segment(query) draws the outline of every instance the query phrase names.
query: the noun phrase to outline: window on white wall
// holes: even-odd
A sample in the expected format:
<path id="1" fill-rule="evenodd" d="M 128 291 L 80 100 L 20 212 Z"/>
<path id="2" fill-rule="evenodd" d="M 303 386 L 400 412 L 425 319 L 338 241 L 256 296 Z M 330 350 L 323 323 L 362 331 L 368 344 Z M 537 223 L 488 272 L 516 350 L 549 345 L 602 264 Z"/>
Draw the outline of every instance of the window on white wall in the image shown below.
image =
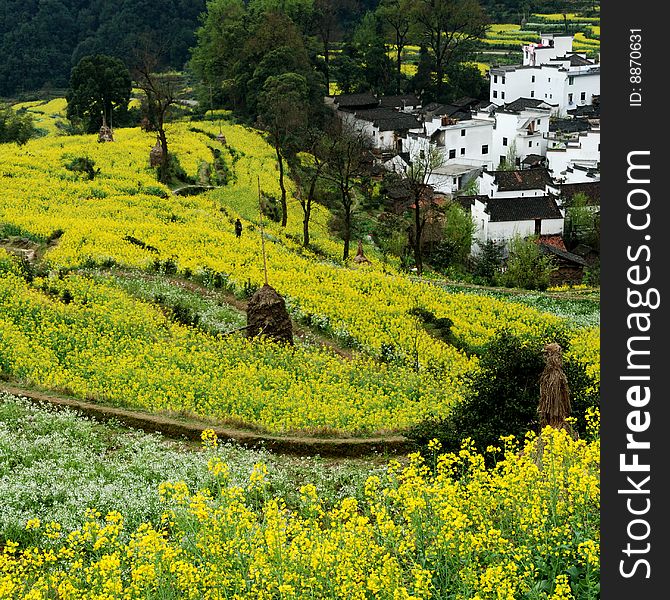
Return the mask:
<path id="1" fill-rule="evenodd" d="M 505 93 L 503 90 L 501 93 L 501 98 L 504 99 L 505 97 Z"/>
<path id="2" fill-rule="evenodd" d="M 580 95 L 581 101 L 585 101 L 586 99 L 586 92 L 581 92 L 581 97 Z"/>
<path id="3" fill-rule="evenodd" d="M 568 79 L 568 85 L 573 85 L 574 83 L 574 76 L 569 76 Z"/>
<path id="4" fill-rule="evenodd" d="M 493 92 L 493 97 L 496 98 L 497 98 L 497 92 L 495 89 Z"/>
<path id="5" fill-rule="evenodd" d="M 573 95 L 574 94 L 570 93 L 568 95 L 568 101 L 571 105 L 573 102 Z"/>
<path id="6" fill-rule="evenodd" d="M 464 148 L 460 148 L 460 154 L 461 156 L 465 155 L 465 153 L 466 149 Z"/>
<path id="7" fill-rule="evenodd" d="M 496 75 L 494 75 L 494 81 L 492 82 L 497 83 L 498 80 L 498 76 Z"/>
<path id="8" fill-rule="evenodd" d="M 467 130 L 463 129 L 461 131 L 461 136 L 465 136 L 466 135 L 466 131 Z"/>
<path id="9" fill-rule="evenodd" d="M 532 75 L 531 79 L 531 83 L 534 83 L 535 81 L 535 75 Z"/>
<path id="10" fill-rule="evenodd" d="M 503 146 L 507 146 L 508 144 L 508 138 L 504 137 L 502 139 L 502 144 Z"/>
<path id="11" fill-rule="evenodd" d="M 488 154 L 488 145 L 482 145 L 482 154 Z"/>
<path id="12" fill-rule="evenodd" d="M 535 94 L 535 91 L 534 90 L 530 92 L 530 97 L 533 98 L 534 98 Z"/>
<path id="13" fill-rule="evenodd" d="M 452 159 L 456 157 L 456 151 L 455 149 L 451 149 L 450 151 L 449 149 L 449 159 Z"/>

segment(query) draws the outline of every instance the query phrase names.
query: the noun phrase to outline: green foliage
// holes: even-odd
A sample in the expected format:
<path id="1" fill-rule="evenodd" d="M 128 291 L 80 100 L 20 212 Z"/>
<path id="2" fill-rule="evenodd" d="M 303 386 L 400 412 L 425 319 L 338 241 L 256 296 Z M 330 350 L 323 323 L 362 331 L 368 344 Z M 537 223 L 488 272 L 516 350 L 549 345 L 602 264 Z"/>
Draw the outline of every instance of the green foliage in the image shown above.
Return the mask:
<path id="1" fill-rule="evenodd" d="M 75 173 L 81 174 L 85 174 L 88 180 L 93 180 L 100 171 L 100 169 L 95 169 L 95 161 L 86 155 L 82 157 L 75 157 L 64 165 L 66 169 Z"/>
<path id="2" fill-rule="evenodd" d="M 503 250 L 501 246 L 497 244 L 492 240 L 488 240 L 475 260 L 473 271 L 475 276 L 481 279 L 487 285 L 491 286 L 496 285 L 503 262 Z"/>
<path id="3" fill-rule="evenodd" d="M 423 448 L 432 438 L 438 438 L 445 451 L 458 451 L 462 440 L 468 437 L 472 438 L 477 448 L 483 452 L 489 446 L 498 446 L 501 436 L 514 435 L 522 439 L 526 431 L 538 428 L 537 408 L 539 403 L 539 379 L 545 365 L 542 351 L 545 344 L 556 340 L 567 351 L 567 337 L 562 330 L 557 329 L 541 339 L 522 339 L 503 330 L 482 349 L 480 355 L 480 370 L 470 377 L 466 398 L 454 407 L 446 418 L 429 420 L 411 429 L 407 435 Z M 577 418 L 576 430 L 583 435 L 586 430 L 584 415 L 588 407 L 598 405 L 597 393 L 588 391 L 592 385 L 582 366 L 576 363 L 564 362 L 564 368 L 571 394 L 571 415 Z"/>
<path id="4" fill-rule="evenodd" d="M 535 238 L 524 239 L 517 237 L 510 242 L 509 249 L 509 257 L 507 261 L 507 269 L 502 277 L 504 285 L 511 287 L 517 287 L 534 290 L 545 290 L 549 287 L 552 272 L 556 270 L 553 260 L 547 256 L 543 255 Z"/>
<path id="5" fill-rule="evenodd" d="M 119 125 L 123 123 L 127 116 L 127 110 L 131 93 L 131 80 L 129 71 L 122 61 L 117 58 L 101 54 L 93 56 L 85 56 L 72 71 L 70 79 L 70 86 L 67 93 L 67 118 L 73 123 L 81 123 L 87 132 L 93 133 L 99 130 L 104 120 L 109 126 L 111 122 Z"/>
<path id="6" fill-rule="evenodd" d="M 0 79 L 0 96 L 13 96 L 17 93 L 40 90 L 47 93 L 52 90 L 67 87 L 71 69 L 84 56 L 110 52 L 125 61 L 130 61 L 140 36 L 146 32 L 157 34 L 166 41 L 167 62 L 170 66 L 181 69 L 189 57 L 189 48 L 194 45 L 198 17 L 205 7 L 205 0 L 125 0 L 121 2 L 93 0 L 3 0 L 0 15 Z"/>
<path id="7" fill-rule="evenodd" d="M 443 269 L 452 266 L 464 266 L 470 253 L 475 226 L 469 214 L 458 203 L 454 202 L 447 206 L 445 213 L 445 222 L 442 240 L 438 243 L 429 255 L 428 259 L 435 267 Z"/>
<path id="8" fill-rule="evenodd" d="M 600 216 L 599 212 L 589 205 L 589 199 L 587 195 L 583 193 L 578 193 L 573 196 L 569 205 L 566 210 L 565 229 L 564 235 L 567 247 L 571 249 L 580 244 L 585 244 L 597 251 L 600 246 Z"/>
<path id="9" fill-rule="evenodd" d="M 32 117 L 27 111 L 15 111 L 9 106 L 4 106 L 0 103 L 0 143 L 7 143 L 12 142 L 21 145 L 25 144 L 35 133 L 35 129 Z"/>

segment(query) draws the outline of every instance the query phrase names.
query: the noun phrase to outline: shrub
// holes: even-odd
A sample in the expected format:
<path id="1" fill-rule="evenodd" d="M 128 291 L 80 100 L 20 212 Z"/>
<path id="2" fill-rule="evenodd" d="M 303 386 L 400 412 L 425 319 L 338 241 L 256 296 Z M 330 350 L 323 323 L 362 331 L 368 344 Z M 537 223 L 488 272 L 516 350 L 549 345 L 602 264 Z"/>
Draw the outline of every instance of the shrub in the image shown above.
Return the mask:
<path id="1" fill-rule="evenodd" d="M 510 252 L 507 264 L 507 269 L 503 276 L 503 283 L 508 286 L 534 290 L 545 290 L 549 287 L 551 280 L 551 275 L 556 269 L 552 259 L 547 256 L 543 255 L 535 238 L 523 239 L 516 237 L 510 243 Z"/>
<path id="2" fill-rule="evenodd" d="M 546 342 L 557 341 L 566 351 L 568 343 L 563 331 L 557 330 L 545 339 L 523 339 L 503 330 L 486 345 L 481 355 L 479 372 L 469 376 L 464 400 L 455 406 L 446 418 L 428 420 L 410 429 L 406 435 L 424 449 L 432 438 L 438 439 L 447 451 L 457 451 L 463 439 L 470 437 L 478 449 L 483 452 L 490 446 L 498 446 L 501 436 L 513 435 L 522 438 L 526 431 L 538 428 L 537 410 L 539 399 L 539 379 L 545 365 L 542 351 Z M 577 417 L 576 430 L 583 433 L 586 427 L 584 415 L 588 407 L 598 405 L 597 393 L 587 391 L 593 384 L 580 364 L 564 361 L 564 368 L 571 392 L 571 414 Z"/>

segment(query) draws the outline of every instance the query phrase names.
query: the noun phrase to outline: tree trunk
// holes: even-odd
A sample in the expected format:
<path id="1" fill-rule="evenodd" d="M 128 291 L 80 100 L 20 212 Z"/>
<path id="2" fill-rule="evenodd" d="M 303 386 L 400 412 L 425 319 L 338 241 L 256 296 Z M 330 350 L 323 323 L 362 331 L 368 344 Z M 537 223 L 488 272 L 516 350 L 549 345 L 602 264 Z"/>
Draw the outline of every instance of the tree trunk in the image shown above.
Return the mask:
<path id="1" fill-rule="evenodd" d="M 344 243 L 343 260 L 347 260 L 349 256 L 349 252 L 351 233 L 351 202 L 348 191 L 343 191 L 344 221 Z"/>
<path id="2" fill-rule="evenodd" d="M 436 92 L 437 98 L 435 99 L 439 102 L 443 101 L 444 73 L 444 69 L 442 63 L 438 60 L 436 60 L 436 81 L 437 85 Z"/>
<path id="3" fill-rule="evenodd" d="M 419 196 L 417 195 L 415 202 L 415 229 L 414 244 L 415 264 L 418 276 L 422 274 L 422 250 L 421 245 L 422 229 L 423 229 L 421 221 Z"/>
<path id="4" fill-rule="evenodd" d="M 159 135 L 162 152 L 161 162 L 159 170 L 160 172 L 159 179 L 161 183 L 167 183 L 169 176 L 169 167 L 168 144 L 162 120 L 159 124 Z"/>
<path id="5" fill-rule="evenodd" d="M 325 71 L 326 85 L 326 95 L 330 95 L 330 83 L 329 60 L 329 42 L 328 38 L 323 40 L 324 56 Z"/>
<path id="6" fill-rule="evenodd" d="M 401 70 L 402 62 L 402 47 L 398 40 L 397 40 L 397 81 L 396 88 L 397 94 L 400 94 L 401 92 L 402 68 Z"/>
<path id="7" fill-rule="evenodd" d="M 278 145 L 275 146 L 279 170 L 279 183 L 281 191 L 281 199 L 282 219 L 281 224 L 284 228 L 287 224 L 287 199 L 286 190 L 284 182 L 284 168 L 283 159 Z"/>
<path id="8" fill-rule="evenodd" d="M 311 208 L 316 186 L 317 178 L 315 177 L 310 184 L 310 188 L 306 202 L 303 207 L 304 216 L 303 221 L 303 245 L 306 249 L 309 245 L 309 222 L 311 214 Z"/>

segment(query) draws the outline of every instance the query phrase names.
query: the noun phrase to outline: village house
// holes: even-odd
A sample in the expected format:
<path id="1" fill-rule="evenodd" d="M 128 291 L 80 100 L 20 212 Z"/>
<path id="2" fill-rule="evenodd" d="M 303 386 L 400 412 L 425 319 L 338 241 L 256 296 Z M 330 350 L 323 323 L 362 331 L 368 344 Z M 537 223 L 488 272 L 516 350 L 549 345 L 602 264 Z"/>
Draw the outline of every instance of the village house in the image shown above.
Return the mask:
<path id="1" fill-rule="evenodd" d="M 535 168 L 513 171 L 484 171 L 480 174 L 479 183 L 479 194 L 495 199 L 502 198 L 535 197 L 543 196 L 548 193 L 548 188 L 553 182 L 547 169 L 543 168 Z"/>
<path id="2" fill-rule="evenodd" d="M 490 68 L 490 102 L 500 106 L 519 98 L 527 98 L 543 100 L 557 107 L 552 111 L 558 116 L 565 116 L 568 110 L 593 103 L 595 97 L 600 97 L 600 64 L 588 58 L 583 54 L 572 52 L 572 36 L 554 36 L 542 34 L 543 43 L 539 45 L 532 44 L 524 47 L 524 63 L 520 65 L 509 65 Z"/>
<path id="3" fill-rule="evenodd" d="M 561 236 L 563 232 L 564 216 L 559 207 L 555 197 L 549 194 L 538 196 L 499 197 L 495 199 L 482 194 L 459 197 L 459 202 L 469 211 L 475 226 L 473 241 L 472 254 L 478 254 L 487 242 L 492 241 L 505 247 L 516 237 L 544 236 Z"/>
<path id="4" fill-rule="evenodd" d="M 589 182 L 600 179 L 600 121 L 574 118 L 557 120 L 552 123 L 547 138 L 548 145 L 546 154 L 548 167 L 554 179 L 558 182 L 567 182 L 572 183 Z"/>

